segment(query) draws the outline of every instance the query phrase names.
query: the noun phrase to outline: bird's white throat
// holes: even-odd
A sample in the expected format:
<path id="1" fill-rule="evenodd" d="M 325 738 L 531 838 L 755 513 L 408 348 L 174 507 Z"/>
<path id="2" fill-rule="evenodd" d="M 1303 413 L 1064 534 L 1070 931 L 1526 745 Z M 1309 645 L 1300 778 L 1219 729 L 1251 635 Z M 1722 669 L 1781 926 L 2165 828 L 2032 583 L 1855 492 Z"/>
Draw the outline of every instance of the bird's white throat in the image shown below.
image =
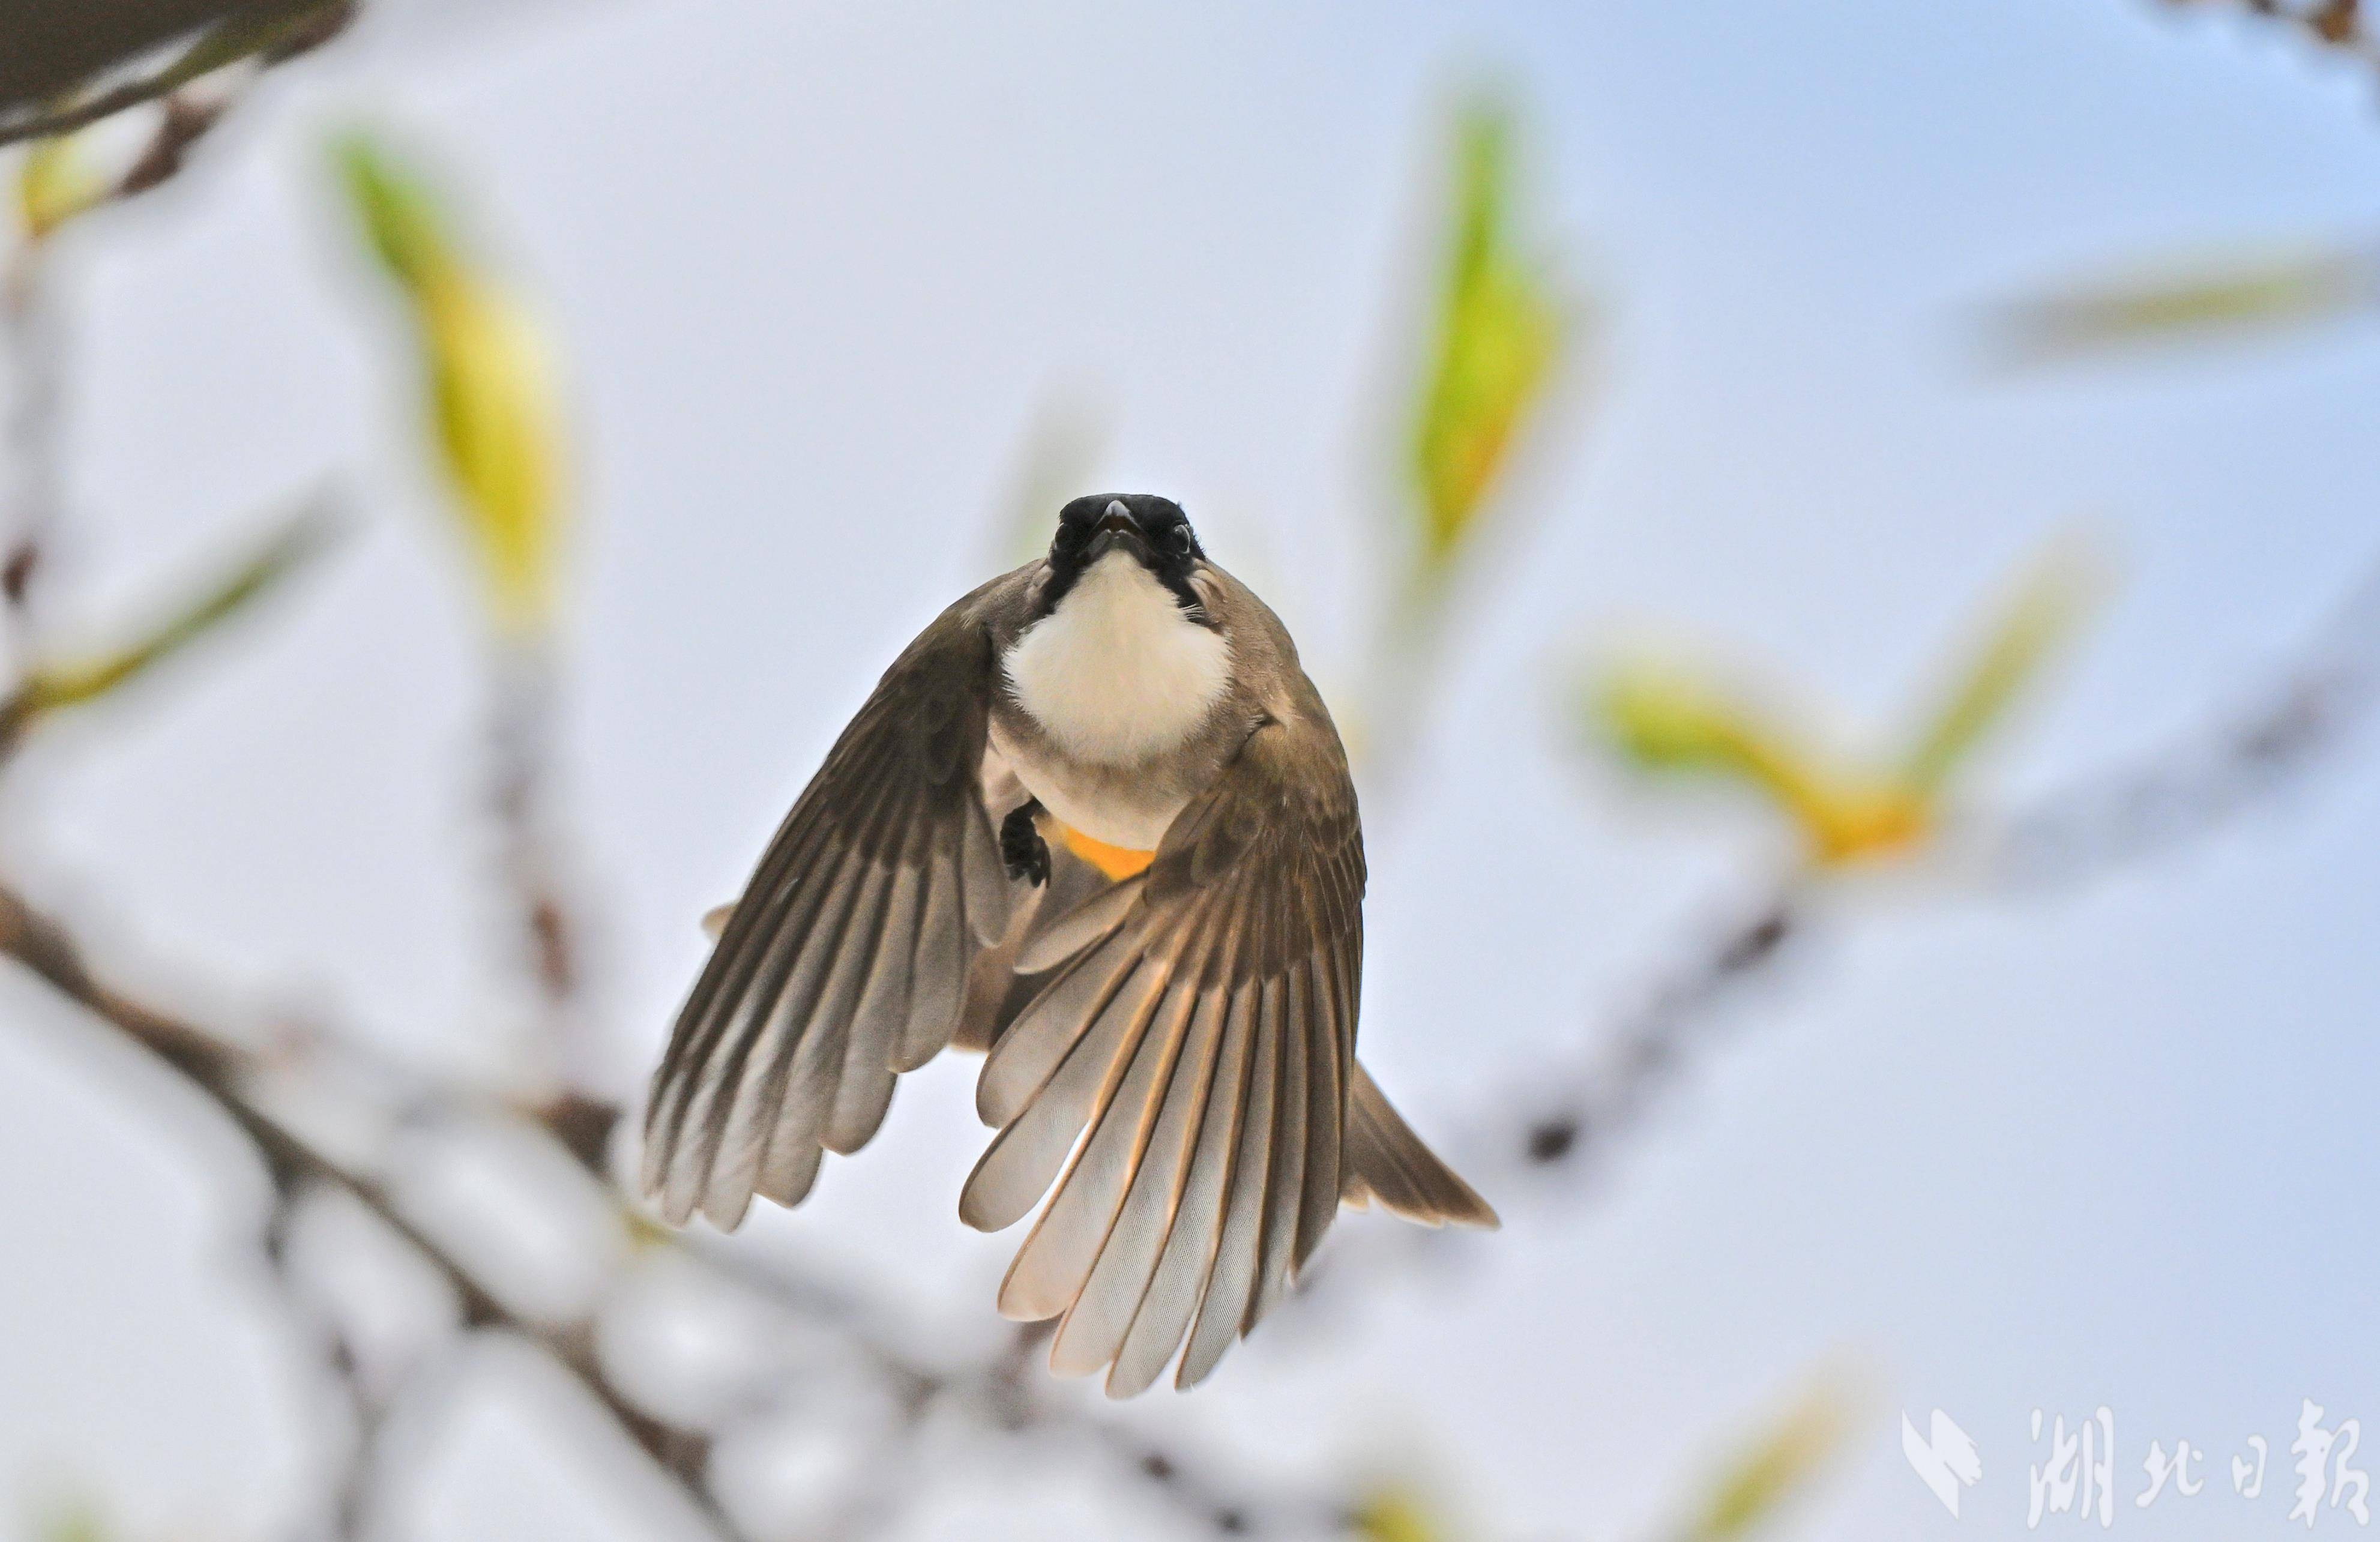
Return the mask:
<path id="1" fill-rule="evenodd" d="M 1004 665 L 1012 696 L 1065 753 L 1079 759 L 1112 764 L 1133 764 L 1172 749 L 1200 726 L 1228 685 L 1229 645 L 1219 632 L 1187 620 L 1173 595 L 1126 552 L 1109 552 L 1080 576 L 1051 613 L 1028 629 L 1007 652 Z"/>

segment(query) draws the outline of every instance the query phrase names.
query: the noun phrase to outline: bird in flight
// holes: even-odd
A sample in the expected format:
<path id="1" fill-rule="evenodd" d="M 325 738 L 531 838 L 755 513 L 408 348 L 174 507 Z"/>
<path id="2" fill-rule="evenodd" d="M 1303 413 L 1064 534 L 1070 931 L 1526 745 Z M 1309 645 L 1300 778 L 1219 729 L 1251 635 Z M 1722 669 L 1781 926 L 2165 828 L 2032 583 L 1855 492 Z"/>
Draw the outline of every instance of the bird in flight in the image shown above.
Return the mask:
<path id="1" fill-rule="evenodd" d="M 1161 496 L 1099 494 L 1066 504 L 1047 555 L 984 584 L 948 608 L 894 661 L 783 822 L 736 903 L 713 913 L 718 937 L 657 1069 L 646 1118 L 642 1184 L 668 1221 L 737 1226 L 755 1195 L 792 1207 L 810 1191 L 825 1151 L 856 1152 L 880 1127 L 897 1077 L 952 1044 L 984 1052 L 976 1106 L 996 1135 L 963 1188 L 961 1218 L 983 1231 L 1009 1227 L 1050 1196 L 1001 1286 L 999 1310 L 1022 1321 L 1060 1317 L 1050 1364 L 1062 1375 L 1106 1371 L 1110 1395 L 1135 1395 L 1177 1360 L 1176 1386 L 1193 1386 L 1269 1311 L 1306 1264 L 1343 1201 L 1429 1224 L 1497 1225 L 1494 1211 L 1412 1132 L 1355 1058 L 1366 869 L 1355 794 L 1337 731 L 1278 616 L 1206 554 L 1181 507 Z"/>

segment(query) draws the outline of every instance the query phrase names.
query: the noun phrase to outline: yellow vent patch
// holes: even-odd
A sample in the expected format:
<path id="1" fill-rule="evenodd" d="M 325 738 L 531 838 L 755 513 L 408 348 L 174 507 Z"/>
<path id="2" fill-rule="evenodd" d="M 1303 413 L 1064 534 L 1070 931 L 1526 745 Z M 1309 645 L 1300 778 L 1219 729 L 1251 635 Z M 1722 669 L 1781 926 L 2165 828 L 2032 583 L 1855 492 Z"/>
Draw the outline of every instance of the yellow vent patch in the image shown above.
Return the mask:
<path id="1" fill-rule="evenodd" d="M 1112 881 L 1120 881 L 1140 874 L 1149 867 L 1155 855 L 1154 851 L 1138 851 L 1109 844 L 1092 838 L 1052 818 L 1049 820 L 1062 844 L 1077 857 L 1096 868 Z"/>

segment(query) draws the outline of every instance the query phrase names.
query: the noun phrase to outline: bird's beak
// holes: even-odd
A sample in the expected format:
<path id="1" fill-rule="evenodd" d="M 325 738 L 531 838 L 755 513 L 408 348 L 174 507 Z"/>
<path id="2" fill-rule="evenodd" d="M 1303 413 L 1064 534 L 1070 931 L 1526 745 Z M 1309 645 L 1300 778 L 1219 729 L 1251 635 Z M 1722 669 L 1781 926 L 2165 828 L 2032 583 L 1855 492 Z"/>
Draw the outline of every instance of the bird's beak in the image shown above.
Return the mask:
<path id="1" fill-rule="evenodd" d="M 1138 520 L 1120 499 L 1110 503 L 1094 530 L 1094 535 L 1086 553 L 1086 560 L 1095 562 L 1111 549 L 1122 546 L 1145 564 L 1151 559 L 1153 551 Z"/>

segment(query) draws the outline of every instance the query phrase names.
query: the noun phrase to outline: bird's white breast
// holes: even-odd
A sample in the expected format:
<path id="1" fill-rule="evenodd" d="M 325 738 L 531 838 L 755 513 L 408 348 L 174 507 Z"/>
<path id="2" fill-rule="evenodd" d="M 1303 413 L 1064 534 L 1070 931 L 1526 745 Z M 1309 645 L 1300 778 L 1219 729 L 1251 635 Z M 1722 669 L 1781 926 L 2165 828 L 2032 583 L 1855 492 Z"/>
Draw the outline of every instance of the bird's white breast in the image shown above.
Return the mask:
<path id="1" fill-rule="evenodd" d="M 1202 724 L 1228 686 L 1229 646 L 1220 633 L 1187 620 L 1173 595 L 1128 553 L 1111 551 L 1083 573 L 1050 614 L 1028 629 L 1009 650 L 1003 662 L 1012 697 L 1066 755 L 1111 766 L 1135 764 L 1176 747 Z"/>

